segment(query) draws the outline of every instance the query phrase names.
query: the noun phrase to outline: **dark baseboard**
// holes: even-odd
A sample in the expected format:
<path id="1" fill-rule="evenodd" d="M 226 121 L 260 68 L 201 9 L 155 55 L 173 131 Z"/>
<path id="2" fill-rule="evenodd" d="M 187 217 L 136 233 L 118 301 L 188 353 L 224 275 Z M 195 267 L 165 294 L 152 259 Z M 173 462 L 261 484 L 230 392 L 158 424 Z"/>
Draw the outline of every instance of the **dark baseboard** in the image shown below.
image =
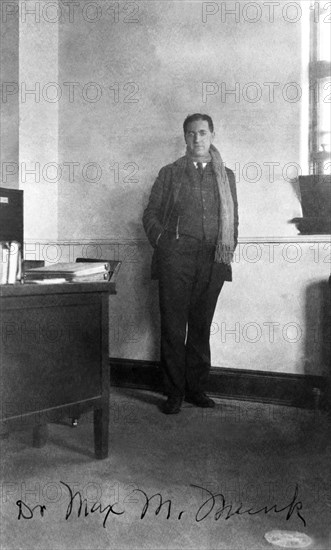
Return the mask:
<path id="1" fill-rule="evenodd" d="M 305 408 L 316 408 L 322 406 L 325 400 L 325 393 L 327 386 L 327 381 L 324 376 L 302 375 L 227 368 L 212 367 L 206 392 L 214 397 L 268 403 Z M 110 358 L 111 374 L 111 385 L 126 388 L 145 389 L 162 393 L 162 377 L 160 364 L 156 362 L 127 359 Z"/>

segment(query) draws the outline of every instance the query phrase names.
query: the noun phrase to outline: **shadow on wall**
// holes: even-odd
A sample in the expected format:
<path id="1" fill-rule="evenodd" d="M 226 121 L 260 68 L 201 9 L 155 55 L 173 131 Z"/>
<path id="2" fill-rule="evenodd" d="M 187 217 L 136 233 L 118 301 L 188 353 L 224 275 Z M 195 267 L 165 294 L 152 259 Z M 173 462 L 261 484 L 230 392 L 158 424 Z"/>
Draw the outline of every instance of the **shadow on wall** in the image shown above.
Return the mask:
<path id="1" fill-rule="evenodd" d="M 305 374 L 309 375 L 320 374 L 326 378 L 327 385 L 322 392 L 317 388 L 316 391 L 315 400 L 325 402 L 330 400 L 331 376 L 330 360 L 331 358 L 331 339 L 330 335 L 331 321 L 331 315 L 330 276 L 329 280 L 315 282 L 307 287 L 306 291 L 305 320 L 306 329 L 304 351 L 305 349 Z"/>

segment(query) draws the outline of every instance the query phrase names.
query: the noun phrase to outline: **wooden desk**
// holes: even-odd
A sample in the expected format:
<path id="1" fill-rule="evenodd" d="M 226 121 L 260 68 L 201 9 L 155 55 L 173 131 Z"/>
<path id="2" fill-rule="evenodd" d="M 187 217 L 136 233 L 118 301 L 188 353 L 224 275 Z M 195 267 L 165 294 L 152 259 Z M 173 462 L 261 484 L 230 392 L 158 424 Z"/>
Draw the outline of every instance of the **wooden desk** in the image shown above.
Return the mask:
<path id="1" fill-rule="evenodd" d="M 110 380 L 108 346 L 108 324 L 109 294 L 116 294 L 115 281 L 95 283 L 74 283 L 38 285 L 29 284 L 0 286 L 1 358 L 0 387 L 1 421 L 9 425 L 30 421 L 34 423 L 34 446 L 41 446 L 45 443 L 47 434 L 47 423 L 58 419 L 65 414 L 73 417 L 92 407 L 94 411 L 94 444 L 96 457 L 101 459 L 108 457 L 109 397 L 109 388 Z"/>

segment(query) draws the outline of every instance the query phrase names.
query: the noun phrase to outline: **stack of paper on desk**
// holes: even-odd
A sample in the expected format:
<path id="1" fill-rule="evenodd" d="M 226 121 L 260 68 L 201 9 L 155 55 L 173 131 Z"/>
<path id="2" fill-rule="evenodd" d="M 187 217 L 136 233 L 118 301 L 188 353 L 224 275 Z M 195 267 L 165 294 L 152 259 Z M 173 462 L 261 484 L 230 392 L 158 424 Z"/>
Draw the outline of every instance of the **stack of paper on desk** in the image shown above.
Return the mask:
<path id="1" fill-rule="evenodd" d="M 109 281 L 112 274 L 109 263 L 101 262 L 89 263 L 91 262 L 79 263 L 74 262 L 70 263 L 59 263 L 50 265 L 45 267 L 33 268 L 26 270 L 24 274 L 24 281 L 29 282 L 52 281 L 59 280 L 67 282 L 88 282 Z"/>

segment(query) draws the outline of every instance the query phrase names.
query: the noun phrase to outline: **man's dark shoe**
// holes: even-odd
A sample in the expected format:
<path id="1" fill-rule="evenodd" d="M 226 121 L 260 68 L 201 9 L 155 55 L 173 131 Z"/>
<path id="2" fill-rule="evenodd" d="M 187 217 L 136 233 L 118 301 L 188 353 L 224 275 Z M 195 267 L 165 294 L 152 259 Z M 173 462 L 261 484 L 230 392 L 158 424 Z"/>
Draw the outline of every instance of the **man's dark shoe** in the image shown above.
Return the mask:
<path id="1" fill-rule="evenodd" d="M 190 394 L 186 395 L 185 400 L 186 401 L 190 403 L 199 407 L 206 408 L 214 408 L 215 406 L 215 402 L 209 397 L 204 393 L 200 393 L 198 394 Z"/>
<path id="2" fill-rule="evenodd" d="M 177 396 L 169 396 L 167 400 L 163 405 L 161 409 L 164 414 L 178 414 L 180 411 L 182 403 L 182 398 Z"/>

